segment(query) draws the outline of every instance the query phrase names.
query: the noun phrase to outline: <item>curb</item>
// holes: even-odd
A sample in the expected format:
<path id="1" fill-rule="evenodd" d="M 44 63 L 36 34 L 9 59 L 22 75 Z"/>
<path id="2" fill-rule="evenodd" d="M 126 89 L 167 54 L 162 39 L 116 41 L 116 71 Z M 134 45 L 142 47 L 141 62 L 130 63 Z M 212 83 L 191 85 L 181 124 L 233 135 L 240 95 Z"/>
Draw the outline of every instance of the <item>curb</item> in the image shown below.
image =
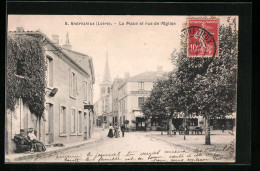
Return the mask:
<path id="1" fill-rule="evenodd" d="M 40 152 L 36 152 L 32 154 L 27 155 L 13 158 L 11 159 L 9 159 L 7 155 L 5 158 L 5 160 L 8 164 L 8 162 L 16 162 L 23 163 L 27 161 L 22 162 L 24 161 L 22 160 L 28 160 L 36 157 L 37 156 L 42 158 L 43 157 L 50 156 L 51 154 L 60 152 L 68 150 L 74 148 L 76 148 L 87 145 L 92 144 L 101 140 L 102 140 L 102 137 L 101 136 L 94 140 L 92 139 L 88 140 L 90 141 L 83 142 L 83 143 L 70 146 L 66 147 L 66 146 L 59 149 L 55 149 L 50 151 Z"/>

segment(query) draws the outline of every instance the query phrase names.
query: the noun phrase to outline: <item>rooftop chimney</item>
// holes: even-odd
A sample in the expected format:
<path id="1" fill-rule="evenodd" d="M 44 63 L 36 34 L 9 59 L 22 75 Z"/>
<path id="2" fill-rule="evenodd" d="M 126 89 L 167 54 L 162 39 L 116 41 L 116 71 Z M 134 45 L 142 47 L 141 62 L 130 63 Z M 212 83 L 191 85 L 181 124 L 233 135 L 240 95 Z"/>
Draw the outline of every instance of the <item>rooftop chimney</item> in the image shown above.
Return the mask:
<path id="1" fill-rule="evenodd" d="M 24 28 L 22 27 L 16 27 L 16 31 L 19 32 L 24 32 Z"/>
<path id="2" fill-rule="evenodd" d="M 55 34 L 53 35 L 52 36 L 52 40 L 55 45 L 59 45 L 59 35 Z"/>
<path id="3" fill-rule="evenodd" d="M 62 47 L 66 49 L 71 50 L 71 46 L 72 47 L 69 40 L 69 36 L 68 31 L 66 35 L 66 40 L 64 45 Z"/>

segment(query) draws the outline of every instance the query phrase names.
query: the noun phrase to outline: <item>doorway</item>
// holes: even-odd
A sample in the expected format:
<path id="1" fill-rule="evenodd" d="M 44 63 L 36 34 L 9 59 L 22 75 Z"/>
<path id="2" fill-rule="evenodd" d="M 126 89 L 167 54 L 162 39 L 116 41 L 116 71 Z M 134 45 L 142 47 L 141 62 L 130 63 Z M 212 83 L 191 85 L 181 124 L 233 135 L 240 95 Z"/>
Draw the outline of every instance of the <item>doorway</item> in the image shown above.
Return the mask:
<path id="1" fill-rule="evenodd" d="M 84 112 L 84 139 L 87 139 L 88 137 L 88 131 L 87 128 L 88 130 L 87 121 L 87 114 L 88 113 Z"/>
<path id="2" fill-rule="evenodd" d="M 54 131 L 53 118 L 53 104 L 49 103 L 46 104 L 45 119 L 46 119 L 45 124 L 45 144 L 50 144 L 54 142 L 54 134 L 53 129 Z"/>
<path id="3" fill-rule="evenodd" d="M 89 114 L 89 139 L 91 136 L 91 122 L 90 111 Z"/>

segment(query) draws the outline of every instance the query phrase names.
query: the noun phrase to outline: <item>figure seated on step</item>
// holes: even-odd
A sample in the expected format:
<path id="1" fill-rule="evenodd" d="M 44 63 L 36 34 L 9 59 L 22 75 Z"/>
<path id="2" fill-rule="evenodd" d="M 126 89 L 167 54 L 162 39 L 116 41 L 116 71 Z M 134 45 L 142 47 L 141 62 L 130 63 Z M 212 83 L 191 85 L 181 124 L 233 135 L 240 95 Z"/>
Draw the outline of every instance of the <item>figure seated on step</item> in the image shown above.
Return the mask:
<path id="1" fill-rule="evenodd" d="M 27 152 L 31 150 L 32 146 L 29 139 L 28 138 L 25 134 L 25 132 L 22 128 L 20 131 L 20 134 L 16 134 L 14 137 L 14 141 L 16 145 L 15 153 L 16 151 L 16 153 L 20 153 Z"/>
<path id="2" fill-rule="evenodd" d="M 32 144 L 32 148 L 33 147 L 35 151 L 39 152 L 46 151 L 45 145 L 41 142 L 37 140 L 37 138 L 35 134 L 34 135 L 34 131 L 33 128 L 29 128 L 28 133 L 29 131 L 28 136 L 28 137 Z"/>

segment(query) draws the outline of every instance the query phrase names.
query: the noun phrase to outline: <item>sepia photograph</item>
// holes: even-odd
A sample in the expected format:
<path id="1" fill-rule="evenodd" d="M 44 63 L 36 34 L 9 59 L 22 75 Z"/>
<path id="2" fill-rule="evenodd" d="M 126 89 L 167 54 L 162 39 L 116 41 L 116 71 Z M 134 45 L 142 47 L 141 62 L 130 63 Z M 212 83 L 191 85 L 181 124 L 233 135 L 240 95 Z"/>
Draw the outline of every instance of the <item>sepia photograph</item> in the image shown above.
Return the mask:
<path id="1" fill-rule="evenodd" d="M 6 46 L 6 72 L 5 147 L 5 163 L 151 163 L 175 163 L 179 162 L 192 163 L 236 163 L 237 107 L 238 41 L 239 25 L 239 16 L 235 15 L 208 16 L 174 15 L 8 15 Z"/>

